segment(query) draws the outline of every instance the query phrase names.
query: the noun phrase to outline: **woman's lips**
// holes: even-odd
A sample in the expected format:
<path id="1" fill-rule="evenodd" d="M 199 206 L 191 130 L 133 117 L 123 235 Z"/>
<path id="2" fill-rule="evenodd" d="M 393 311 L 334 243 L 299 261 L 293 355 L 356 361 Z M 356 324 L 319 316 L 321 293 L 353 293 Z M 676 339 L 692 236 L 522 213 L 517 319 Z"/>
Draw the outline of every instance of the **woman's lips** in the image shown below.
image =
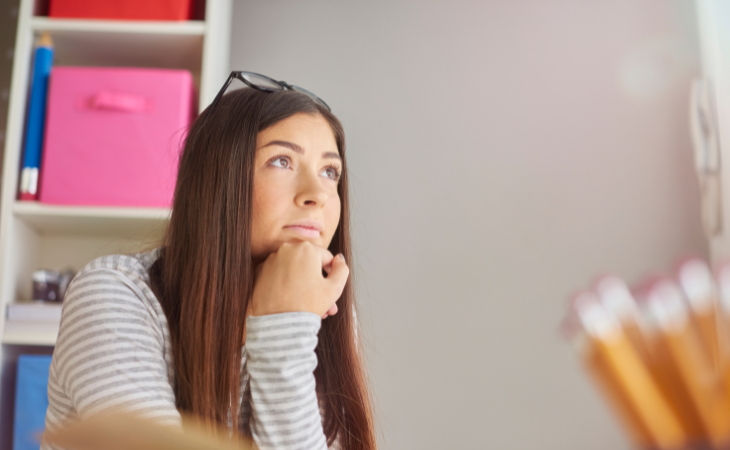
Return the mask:
<path id="1" fill-rule="evenodd" d="M 285 227 L 285 228 L 301 235 L 305 237 L 316 238 L 320 237 L 320 231 L 314 227 L 310 227 L 301 225 L 293 225 Z"/>

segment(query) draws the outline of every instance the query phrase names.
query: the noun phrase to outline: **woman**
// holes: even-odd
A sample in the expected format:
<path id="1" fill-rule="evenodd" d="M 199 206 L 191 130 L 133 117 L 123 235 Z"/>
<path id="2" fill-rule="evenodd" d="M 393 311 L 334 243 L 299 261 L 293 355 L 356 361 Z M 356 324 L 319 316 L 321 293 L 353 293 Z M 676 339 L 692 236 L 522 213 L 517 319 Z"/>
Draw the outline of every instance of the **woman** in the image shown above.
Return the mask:
<path id="1" fill-rule="evenodd" d="M 260 449 L 303 448 L 375 449 L 375 442 L 367 389 L 355 339 L 353 291 L 346 262 L 351 260 L 345 143 L 342 126 L 324 102 L 306 91 L 253 74 L 234 72 L 215 100 L 190 127 L 181 158 L 171 218 L 162 248 L 133 256 L 107 256 L 91 262 L 75 277 L 66 295 L 61 326 L 51 368 L 46 426 L 51 430 L 72 418 L 121 408 L 161 422 L 179 424 L 181 412 L 192 413 L 208 423 L 218 423 L 253 437 Z M 231 81 L 245 81 L 250 87 L 223 94 Z"/>

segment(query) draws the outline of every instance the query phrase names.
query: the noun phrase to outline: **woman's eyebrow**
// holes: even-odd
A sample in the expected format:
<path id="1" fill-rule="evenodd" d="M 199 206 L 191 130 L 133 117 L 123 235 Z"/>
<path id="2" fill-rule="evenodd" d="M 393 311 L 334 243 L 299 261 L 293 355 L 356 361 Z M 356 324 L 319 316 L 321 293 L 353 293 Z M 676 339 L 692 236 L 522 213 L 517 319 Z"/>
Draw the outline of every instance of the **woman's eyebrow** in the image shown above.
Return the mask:
<path id="1" fill-rule="evenodd" d="M 264 148 L 270 146 L 280 146 L 288 148 L 297 153 L 304 154 L 305 152 L 303 148 L 297 144 L 286 141 L 276 140 L 268 143 L 259 148 Z M 337 159 L 341 161 L 341 158 L 339 154 L 334 152 L 326 152 L 321 156 L 328 159 Z"/>
<path id="2" fill-rule="evenodd" d="M 338 153 L 330 152 L 327 152 L 323 153 L 322 157 L 328 159 L 337 159 L 341 161 L 342 160 L 339 154 Z"/>
<path id="3" fill-rule="evenodd" d="M 263 148 L 270 146 L 275 146 L 273 145 L 279 146 L 286 147 L 300 154 L 304 154 L 305 152 L 303 148 L 297 144 L 291 142 L 278 140 L 274 140 L 260 147 Z"/>

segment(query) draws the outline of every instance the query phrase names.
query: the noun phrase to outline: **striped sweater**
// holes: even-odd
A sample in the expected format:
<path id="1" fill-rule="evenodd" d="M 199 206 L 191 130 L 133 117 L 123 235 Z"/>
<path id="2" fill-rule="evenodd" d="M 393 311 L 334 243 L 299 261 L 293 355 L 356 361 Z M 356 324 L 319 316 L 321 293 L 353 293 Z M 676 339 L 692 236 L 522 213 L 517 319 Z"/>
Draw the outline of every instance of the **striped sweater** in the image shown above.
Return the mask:
<path id="1" fill-rule="evenodd" d="M 160 252 L 156 251 L 131 256 L 113 255 L 94 260 L 79 272 L 69 287 L 64 302 L 60 330 L 51 365 L 48 389 L 49 406 L 46 417 L 46 428 L 52 430 L 75 418 L 116 409 L 134 412 L 155 421 L 179 426 L 182 418 L 176 409 L 173 390 L 174 374 L 168 324 L 160 304 L 150 287 L 148 271 Z M 286 313 L 247 319 L 247 340 L 243 353 L 239 402 L 244 428 L 248 425 L 259 449 L 326 449 L 313 372 L 317 364 L 315 350 L 321 319 L 312 313 Z M 40 450 L 57 450 L 44 442 Z"/>

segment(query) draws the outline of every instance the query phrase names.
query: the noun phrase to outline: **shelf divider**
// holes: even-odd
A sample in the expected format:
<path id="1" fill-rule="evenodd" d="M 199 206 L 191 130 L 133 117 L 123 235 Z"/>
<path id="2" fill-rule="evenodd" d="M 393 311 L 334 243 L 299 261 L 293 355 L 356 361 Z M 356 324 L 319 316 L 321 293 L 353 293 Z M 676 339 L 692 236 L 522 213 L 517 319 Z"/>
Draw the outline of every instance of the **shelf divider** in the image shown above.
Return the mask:
<path id="1" fill-rule="evenodd" d="M 136 236 L 154 234 L 161 234 L 167 223 L 171 212 L 169 208 L 90 207 L 47 205 L 42 203 L 17 201 L 13 207 L 14 215 L 42 235 L 53 234 L 94 235 L 100 236 L 107 235 L 119 235 Z"/>
<path id="2" fill-rule="evenodd" d="M 2 337 L 2 344 L 23 345 L 46 346 L 55 346 L 58 330 L 54 329 L 53 331 L 42 333 L 5 332 Z"/>
<path id="3" fill-rule="evenodd" d="M 202 21 L 183 21 L 179 22 L 169 21 L 130 21 L 106 20 L 61 19 L 42 17 L 33 17 L 30 22 L 32 31 L 56 31 L 86 33 L 112 33 L 145 34 L 190 35 L 204 35 L 206 31 L 206 23 Z"/>

